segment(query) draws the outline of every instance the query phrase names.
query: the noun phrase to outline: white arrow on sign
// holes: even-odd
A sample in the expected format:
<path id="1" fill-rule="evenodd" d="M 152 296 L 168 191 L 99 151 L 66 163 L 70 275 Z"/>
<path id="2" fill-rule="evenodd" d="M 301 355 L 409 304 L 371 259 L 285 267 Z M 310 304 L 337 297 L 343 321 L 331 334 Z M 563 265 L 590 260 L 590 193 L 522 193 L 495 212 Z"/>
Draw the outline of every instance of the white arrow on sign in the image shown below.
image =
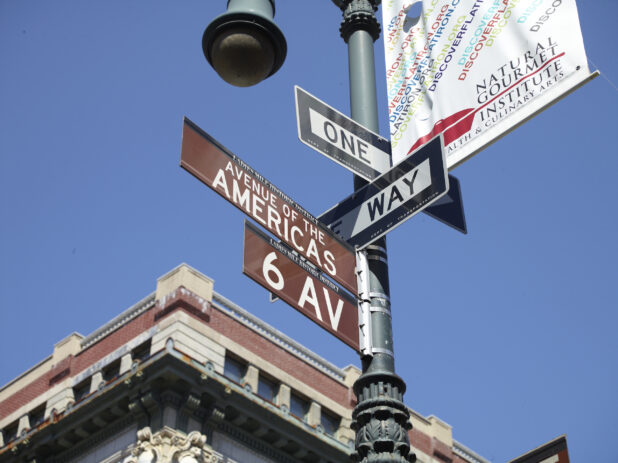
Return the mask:
<path id="1" fill-rule="evenodd" d="M 420 148 L 390 170 L 363 187 L 317 218 L 350 244 L 362 249 L 428 206 L 445 194 L 449 188 L 445 157 L 443 151 L 442 137 L 438 136 Z"/>
<path id="2" fill-rule="evenodd" d="M 299 87 L 295 85 L 295 90 L 298 130 L 299 138 L 302 142 L 367 180 L 370 181 L 384 172 L 388 171 L 391 167 L 390 142 L 384 138 L 357 123 Z"/>
<path id="3" fill-rule="evenodd" d="M 428 158 L 413 170 L 404 175 L 394 182 L 387 185 L 385 189 L 376 191 L 373 195 L 342 216 L 330 226 L 333 231 L 341 236 L 353 238 L 361 232 L 385 217 L 394 210 L 431 186 L 431 173 Z"/>

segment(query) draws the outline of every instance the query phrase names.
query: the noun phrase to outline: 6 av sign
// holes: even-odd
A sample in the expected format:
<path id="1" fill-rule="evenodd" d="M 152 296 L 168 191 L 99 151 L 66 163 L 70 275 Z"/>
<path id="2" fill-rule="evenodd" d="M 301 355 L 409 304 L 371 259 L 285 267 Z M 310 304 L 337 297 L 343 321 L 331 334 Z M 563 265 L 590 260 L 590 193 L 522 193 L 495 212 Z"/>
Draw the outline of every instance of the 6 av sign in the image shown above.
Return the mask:
<path id="1" fill-rule="evenodd" d="M 287 247 L 271 238 L 249 223 L 245 222 L 243 258 L 243 273 L 274 294 L 357 351 L 359 350 L 358 311 L 355 298 L 347 294 L 323 275 L 304 262 Z"/>

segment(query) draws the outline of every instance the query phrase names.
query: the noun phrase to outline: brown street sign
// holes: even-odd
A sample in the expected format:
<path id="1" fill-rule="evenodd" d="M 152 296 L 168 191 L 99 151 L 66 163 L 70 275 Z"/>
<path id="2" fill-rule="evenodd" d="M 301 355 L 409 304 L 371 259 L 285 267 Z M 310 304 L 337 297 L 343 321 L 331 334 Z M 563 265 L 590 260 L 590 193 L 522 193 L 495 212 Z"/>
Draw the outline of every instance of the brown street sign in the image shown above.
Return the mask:
<path id="1" fill-rule="evenodd" d="M 357 283 L 355 271 L 356 259 L 354 249 L 338 237 L 309 213 L 235 155 L 225 148 L 186 117 L 184 121 L 181 154 L 181 166 L 220 195 L 274 234 L 332 278 L 354 294 L 357 294 Z"/>
<path id="2" fill-rule="evenodd" d="M 243 273 L 271 292 L 354 349 L 359 352 L 358 310 L 355 298 L 344 291 L 293 253 L 291 249 L 265 234 L 249 223 L 245 221 L 243 260 Z"/>
<path id="3" fill-rule="evenodd" d="M 566 438 L 565 434 L 509 462 L 510 463 L 569 463 L 569 458 Z"/>

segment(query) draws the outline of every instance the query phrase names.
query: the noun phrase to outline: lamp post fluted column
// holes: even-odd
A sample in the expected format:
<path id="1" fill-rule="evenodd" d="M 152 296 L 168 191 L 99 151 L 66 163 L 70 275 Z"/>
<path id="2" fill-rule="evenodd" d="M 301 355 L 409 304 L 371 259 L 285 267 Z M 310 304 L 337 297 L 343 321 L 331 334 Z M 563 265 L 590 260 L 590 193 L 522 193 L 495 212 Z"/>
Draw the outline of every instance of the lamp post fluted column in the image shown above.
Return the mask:
<path id="1" fill-rule="evenodd" d="M 417 459 L 410 449 L 408 431 L 411 427 L 409 412 L 403 401 L 406 383 L 395 373 L 386 240 L 382 238 L 366 248 L 369 276 L 369 300 L 373 355 L 362 357 L 362 374 L 353 386 L 358 401 L 353 413 L 353 427 L 356 433 L 355 451 L 354 458 L 361 463 L 413 462 Z M 348 45 L 351 118 L 374 132 L 379 133 L 375 72 L 374 43 L 380 35 L 380 26 L 374 14 L 381 0 L 333 0 L 343 11 L 343 21 L 340 28 L 341 36 Z M 355 175 L 354 184 L 355 191 L 367 182 Z"/>

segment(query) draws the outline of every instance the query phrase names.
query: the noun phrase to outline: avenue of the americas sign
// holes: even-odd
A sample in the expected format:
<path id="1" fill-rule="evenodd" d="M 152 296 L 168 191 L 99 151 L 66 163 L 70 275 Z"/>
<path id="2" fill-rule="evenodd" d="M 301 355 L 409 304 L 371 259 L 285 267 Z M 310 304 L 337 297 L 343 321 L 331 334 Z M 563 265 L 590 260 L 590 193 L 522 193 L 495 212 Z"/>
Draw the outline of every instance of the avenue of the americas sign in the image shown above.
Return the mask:
<path id="1" fill-rule="evenodd" d="M 274 294 L 307 317 L 357 351 L 359 350 L 358 310 L 355 298 L 342 290 L 318 271 L 297 256 L 291 249 L 265 234 L 249 223 L 245 222 L 243 257 L 243 273 Z"/>
<path id="2" fill-rule="evenodd" d="M 352 293 L 357 294 L 356 257 L 353 248 L 336 236 L 313 216 L 240 159 L 225 148 L 186 117 L 183 124 L 183 132 L 181 154 L 181 166 L 220 195 L 283 241 Z"/>

